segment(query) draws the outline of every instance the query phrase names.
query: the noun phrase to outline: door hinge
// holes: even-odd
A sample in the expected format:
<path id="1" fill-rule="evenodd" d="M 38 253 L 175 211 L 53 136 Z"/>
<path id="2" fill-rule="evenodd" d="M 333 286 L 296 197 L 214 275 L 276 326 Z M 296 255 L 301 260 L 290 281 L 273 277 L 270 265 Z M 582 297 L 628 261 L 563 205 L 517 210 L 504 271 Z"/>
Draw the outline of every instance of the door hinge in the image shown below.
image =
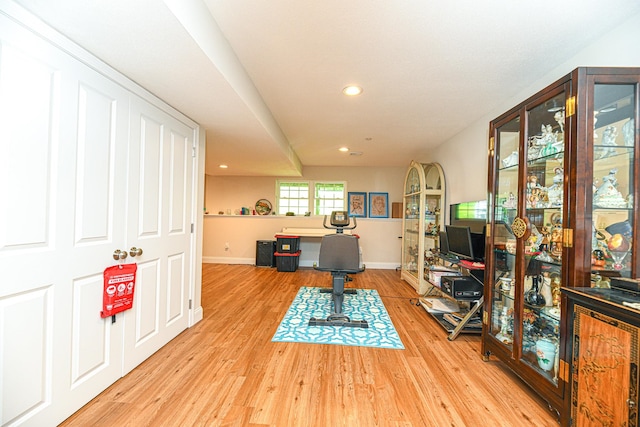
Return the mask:
<path id="1" fill-rule="evenodd" d="M 191 309 L 192 309 L 192 301 L 190 298 L 189 303 L 189 304 L 188 308 Z"/>
<path id="2" fill-rule="evenodd" d="M 573 116 L 575 113 L 576 98 L 577 97 L 573 96 L 566 100 L 565 110 L 565 114 L 566 118 Z"/>
<path id="3" fill-rule="evenodd" d="M 196 158 L 196 143 L 197 142 L 193 141 L 192 150 L 192 157 Z"/>
<path id="4" fill-rule="evenodd" d="M 563 242 L 562 240 L 563 247 L 567 247 L 569 248 L 573 247 L 573 229 L 567 228 L 565 228 L 561 231 L 563 231 Z"/>
<path id="5" fill-rule="evenodd" d="M 192 222 L 191 225 L 190 229 L 191 233 L 194 233 L 194 225 Z"/>
<path id="6" fill-rule="evenodd" d="M 569 381 L 569 364 L 563 360 L 561 358 L 559 361 L 559 369 L 558 376 L 562 381 L 567 382 Z"/>
<path id="7" fill-rule="evenodd" d="M 485 325 L 488 325 L 489 323 L 489 318 L 487 310 L 483 311 L 482 319 L 482 323 Z"/>

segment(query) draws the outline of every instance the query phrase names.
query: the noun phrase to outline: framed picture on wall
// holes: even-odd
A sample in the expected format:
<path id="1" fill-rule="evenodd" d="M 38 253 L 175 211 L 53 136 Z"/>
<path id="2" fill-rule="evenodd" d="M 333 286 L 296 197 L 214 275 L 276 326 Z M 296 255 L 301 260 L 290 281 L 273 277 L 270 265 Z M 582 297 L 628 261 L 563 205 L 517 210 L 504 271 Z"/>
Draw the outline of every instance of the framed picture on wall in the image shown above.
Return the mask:
<path id="1" fill-rule="evenodd" d="M 389 218 L 388 199 L 388 193 L 370 192 L 369 195 L 369 218 Z"/>
<path id="2" fill-rule="evenodd" d="M 367 213 L 367 194 L 364 192 L 348 192 L 348 215 L 351 217 L 366 217 Z"/>

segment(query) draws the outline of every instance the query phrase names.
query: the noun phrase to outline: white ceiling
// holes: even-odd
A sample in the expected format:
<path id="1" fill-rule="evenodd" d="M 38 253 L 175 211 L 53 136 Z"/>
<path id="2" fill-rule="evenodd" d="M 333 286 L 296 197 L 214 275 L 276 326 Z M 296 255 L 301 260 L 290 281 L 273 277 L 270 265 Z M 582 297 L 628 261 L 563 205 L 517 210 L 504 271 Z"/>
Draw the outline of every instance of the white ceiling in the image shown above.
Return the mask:
<path id="1" fill-rule="evenodd" d="M 444 142 L 531 83 L 640 10 L 639 0 L 540 0 L 532 1 L 496 0 L 322 0 L 16 0 L 71 39 L 202 125 L 207 135 L 207 173 L 214 175 L 299 175 L 303 166 L 403 166 Z M 365 88 L 361 96 L 347 99 L 340 90 L 352 82 Z M 358 156 L 337 152 L 342 145 L 362 154 Z M 216 167 L 222 163 L 230 165 L 226 171 Z"/>

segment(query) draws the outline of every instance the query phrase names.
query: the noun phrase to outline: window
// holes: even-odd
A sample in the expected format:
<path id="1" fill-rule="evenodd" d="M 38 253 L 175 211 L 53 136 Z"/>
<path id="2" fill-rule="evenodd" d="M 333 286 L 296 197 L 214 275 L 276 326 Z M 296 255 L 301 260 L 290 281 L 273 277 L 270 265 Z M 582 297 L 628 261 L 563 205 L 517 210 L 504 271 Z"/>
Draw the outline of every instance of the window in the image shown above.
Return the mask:
<path id="1" fill-rule="evenodd" d="M 292 212 L 298 215 L 304 215 L 304 213 L 309 211 L 309 182 L 278 182 L 277 203 L 277 214 L 285 214 L 288 212 Z"/>
<path id="2" fill-rule="evenodd" d="M 345 198 L 344 183 L 315 183 L 315 192 L 314 215 L 330 215 L 333 210 L 345 210 Z"/>
<path id="3" fill-rule="evenodd" d="M 328 215 L 334 210 L 344 210 L 345 202 L 345 182 L 320 182 L 298 181 L 277 181 L 277 214 L 285 214 L 292 211 L 295 215 L 303 215 L 307 212 L 311 212 L 315 215 Z M 313 194 L 313 200 L 310 199 Z M 313 205 L 313 211 L 310 209 Z"/>

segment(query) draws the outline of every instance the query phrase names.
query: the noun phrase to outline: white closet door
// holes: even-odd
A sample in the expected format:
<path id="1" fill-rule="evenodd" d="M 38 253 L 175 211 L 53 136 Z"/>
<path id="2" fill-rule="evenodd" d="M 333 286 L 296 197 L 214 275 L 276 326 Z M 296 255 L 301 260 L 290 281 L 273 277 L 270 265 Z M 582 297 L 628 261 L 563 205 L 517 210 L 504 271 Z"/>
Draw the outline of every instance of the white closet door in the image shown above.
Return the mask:
<path id="1" fill-rule="evenodd" d="M 0 270 L 2 274 L 0 292 L 0 417 L 2 426 L 18 424 L 45 426 L 57 424 L 121 376 L 123 323 L 112 324 L 99 316 L 102 297 L 102 270 L 115 262 L 110 254 L 125 243 L 126 181 L 129 95 L 121 88 L 51 46 L 29 31 L 0 15 L 0 201 Z"/>
<path id="2" fill-rule="evenodd" d="M 188 327 L 189 309 L 189 288 L 192 263 L 190 259 L 192 204 L 194 130 L 153 106 L 133 100 L 131 108 L 131 130 L 129 154 L 127 246 L 143 249 L 143 255 L 136 257 L 138 268 L 133 309 L 126 313 L 125 352 L 125 373 L 130 370 Z"/>

